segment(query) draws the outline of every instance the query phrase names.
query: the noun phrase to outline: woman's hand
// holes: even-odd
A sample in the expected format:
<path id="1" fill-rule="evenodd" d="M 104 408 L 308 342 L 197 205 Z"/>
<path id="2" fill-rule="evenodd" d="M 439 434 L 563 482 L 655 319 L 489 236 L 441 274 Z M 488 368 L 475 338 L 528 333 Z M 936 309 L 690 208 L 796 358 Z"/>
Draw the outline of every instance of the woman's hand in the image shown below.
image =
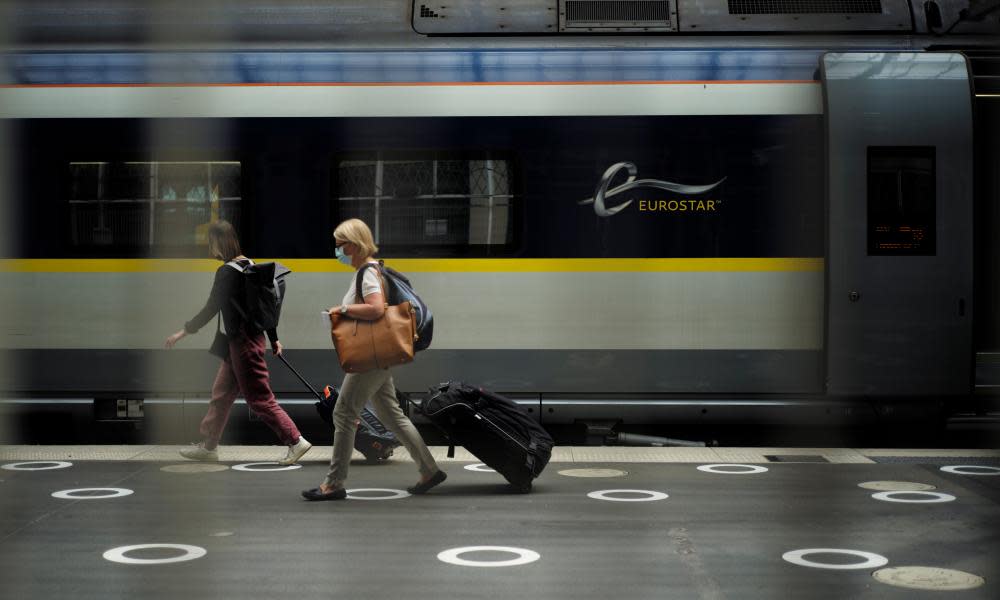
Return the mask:
<path id="1" fill-rule="evenodd" d="M 272 346 L 272 351 L 274 355 L 279 356 L 281 355 L 283 350 L 283 346 L 280 341 L 276 340 Z"/>
<path id="2" fill-rule="evenodd" d="M 332 315 L 335 314 L 339 314 L 341 309 L 341 308 L 340 304 L 336 306 L 331 307 L 328 309 L 328 313 Z"/>
<path id="3" fill-rule="evenodd" d="M 178 341 L 187 335 L 186 331 L 182 329 L 171 335 L 167 338 L 165 344 L 165 348 L 169 349 L 173 347 Z"/>

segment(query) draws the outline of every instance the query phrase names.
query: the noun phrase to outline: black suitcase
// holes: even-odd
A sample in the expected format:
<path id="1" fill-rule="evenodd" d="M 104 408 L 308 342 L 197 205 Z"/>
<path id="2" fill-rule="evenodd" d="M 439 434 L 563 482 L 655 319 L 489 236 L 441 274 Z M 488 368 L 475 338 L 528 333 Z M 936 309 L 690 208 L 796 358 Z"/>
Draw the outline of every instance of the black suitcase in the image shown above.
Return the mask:
<path id="1" fill-rule="evenodd" d="M 453 456 L 454 445 L 461 445 L 491 468 L 497 471 L 520 493 L 530 492 L 533 479 L 538 477 L 549 461 L 554 443 L 551 437 L 526 410 L 511 400 L 490 391 L 458 382 L 449 382 L 431 388 L 429 397 L 420 404 L 414 403 L 422 413 L 450 439 L 449 457 Z"/>
<path id="2" fill-rule="evenodd" d="M 402 444 L 392 432 L 387 430 L 377 417 L 366 405 L 362 410 L 355 435 L 354 447 L 363 454 L 368 462 L 374 463 L 386 460 L 393 454 L 393 450 Z M 319 394 L 288 362 L 283 355 L 278 356 L 288 367 L 313 393 L 319 400 L 314 405 L 320 417 L 332 427 L 333 423 L 332 415 L 338 396 L 338 392 L 334 386 L 325 386 L 323 395 Z"/>
<path id="3" fill-rule="evenodd" d="M 385 460 L 393 454 L 393 450 L 402 444 L 395 435 L 385 427 L 367 404 L 362 410 L 357 425 L 357 430 L 355 436 L 354 447 L 363 454 L 368 462 L 379 462 Z M 314 405 L 320 417 L 332 427 L 334 425 L 332 415 L 339 394 L 336 387 L 327 385 L 324 389 L 323 397 Z"/>

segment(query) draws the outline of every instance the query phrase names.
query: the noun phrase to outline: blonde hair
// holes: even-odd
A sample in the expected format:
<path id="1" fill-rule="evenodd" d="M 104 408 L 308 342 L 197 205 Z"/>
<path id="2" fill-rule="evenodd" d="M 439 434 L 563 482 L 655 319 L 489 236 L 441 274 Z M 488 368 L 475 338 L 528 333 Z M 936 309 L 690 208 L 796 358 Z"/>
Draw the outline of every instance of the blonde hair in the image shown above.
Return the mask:
<path id="1" fill-rule="evenodd" d="M 365 258 L 371 257 L 378 252 L 378 248 L 373 239 L 372 233 L 369 227 L 360 219 L 353 218 L 345 221 L 339 224 L 334 231 L 333 236 L 336 241 L 341 242 L 349 242 L 358 246 Z"/>

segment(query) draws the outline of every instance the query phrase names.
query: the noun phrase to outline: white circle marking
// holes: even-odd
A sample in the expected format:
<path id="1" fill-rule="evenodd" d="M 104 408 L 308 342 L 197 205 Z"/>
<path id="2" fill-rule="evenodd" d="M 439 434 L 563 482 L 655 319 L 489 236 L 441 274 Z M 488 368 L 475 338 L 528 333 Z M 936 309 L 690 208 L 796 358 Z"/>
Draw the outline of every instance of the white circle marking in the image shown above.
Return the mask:
<path id="1" fill-rule="evenodd" d="M 490 468 L 483 463 L 465 465 L 463 469 L 476 472 L 497 473 L 494 469 Z"/>
<path id="2" fill-rule="evenodd" d="M 1000 468 L 997 467 L 977 465 L 959 465 L 955 466 L 943 466 L 939 470 L 954 474 L 980 476 L 991 476 L 1000 475 Z M 968 471 L 968 469 L 980 469 L 986 471 Z"/>
<path id="3" fill-rule="evenodd" d="M 58 491 L 51 494 L 54 497 L 62 499 L 70 499 L 74 500 L 81 499 L 104 499 L 128 496 L 134 494 L 133 490 L 122 488 L 80 488 Z M 103 495 L 75 495 L 82 492 L 107 492 Z"/>
<path id="4" fill-rule="evenodd" d="M 411 496 L 408 492 L 401 490 L 382 488 L 357 488 L 348 490 L 346 498 L 360 500 L 389 500 L 405 498 Z M 388 495 L 378 496 L 359 496 L 355 494 L 360 493 L 374 492 L 385 493 Z"/>
<path id="5" fill-rule="evenodd" d="M 700 471 L 719 474 L 754 474 L 767 472 L 768 468 L 757 465 L 735 464 L 714 464 L 710 465 L 703 465 L 696 467 Z"/>
<path id="6" fill-rule="evenodd" d="M 254 463 L 247 463 L 234 465 L 230 468 L 234 470 L 249 472 L 274 472 L 300 469 L 302 465 L 296 464 L 283 466 L 276 462 L 258 462 Z M 266 466 L 266 468 L 257 468 L 261 466 Z"/>
<path id="7" fill-rule="evenodd" d="M 938 492 L 903 490 L 898 490 L 896 491 L 889 491 L 872 494 L 873 498 L 881 501 L 903 503 L 942 503 L 957 500 L 954 495 Z M 896 497 L 899 494 L 920 496 L 925 499 L 911 499 Z"/>
<path id="8" fill-rule="evenodd" d="M 817 568 L 843 570 L 877 568 L 889 563 L 887 558 L 878 554 L 863 551 L 846 549 L 815 548 L 790 551 L 785 553 L 781 557 L 786 561 L 796 565 Z M 812 554 L 843 554 L 863 558 L 865 562 L 845 564 L 822 563 L 808 560 L 803 557 Z"/>
<path id="9" fill-rule="evenodd" d="M 207 554 L 207 550 L 197 546 L 178 544 L 141 544 L 137 545 L 124 546 L 111 549 L 103 553 L 103 558 L 109 561 L 124 564 L 163 564 L 190 561 L 201 557 Z M 148 549 L 162 549 L 160 548 L 181 550 L 185 553 L 175 557 L 160 559 L 149 559 L 131 558 L 125 555 L 134 551 Z"/>
<path id="10" fill-rule="evenodd" d="M 51 470 L 67 468 L 73 466 L 74 463 L 62 461 L 31 461 L 29 462 L 10 463 L 2 466 L 2 469 L 14 471 L 34 471 Z M 51 465 L 49 466 L 38 466 L 28 467 L 28 465 Z"/>
<path id="11" fill-rule="evenodd" d="M 611 490 L 601 490 L 588 493 L 587 496 L 594 499 L 609 501 L 624 502 L 641 502 L 661 500 L 670 497 L 665 493 L 656 491 L 627 489 L 613 489 Z M 646 497 L 632 498 L 611 497 L 611 494 L 641 494 Z"/>
<path id="12" fill-rule="evenodd" d="M 524 565 L 539 560 L 540 554 L 531 550 L 513 547 L 497 546 L 472 546 L 449 549 L 438 553 L 437 558 L 443 562 L 460 566 L 481 567 L 502 567 Z M 517 557 L 509 560 L 493 561 L 480 561 L 463 559 L 459 556 L 466 553 L 483 551 L 496 552 L 504 552 L 518 555 Z"/>

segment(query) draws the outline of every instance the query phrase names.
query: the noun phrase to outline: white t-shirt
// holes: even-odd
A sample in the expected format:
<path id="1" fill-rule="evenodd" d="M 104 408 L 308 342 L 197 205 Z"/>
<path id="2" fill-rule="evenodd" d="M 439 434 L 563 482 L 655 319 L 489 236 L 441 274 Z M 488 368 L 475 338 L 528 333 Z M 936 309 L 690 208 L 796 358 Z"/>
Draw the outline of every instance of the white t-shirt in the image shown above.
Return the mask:
<path id="1" fill-rule="evenodd" d="M 362 281 L 362 294 L 364 298 L 374 293 L 381 293 L 381 288 L 378 279 L 378 271 L 374 268 L 367 268 L 364 273 Z M 351 282 L 347 293 L 342 301 L 342 305 L 358 304 L 359 302 L 356 296 L 356 273 L 351 278 Z M 369 264 L 378 264 L 373 261 Z"/>

